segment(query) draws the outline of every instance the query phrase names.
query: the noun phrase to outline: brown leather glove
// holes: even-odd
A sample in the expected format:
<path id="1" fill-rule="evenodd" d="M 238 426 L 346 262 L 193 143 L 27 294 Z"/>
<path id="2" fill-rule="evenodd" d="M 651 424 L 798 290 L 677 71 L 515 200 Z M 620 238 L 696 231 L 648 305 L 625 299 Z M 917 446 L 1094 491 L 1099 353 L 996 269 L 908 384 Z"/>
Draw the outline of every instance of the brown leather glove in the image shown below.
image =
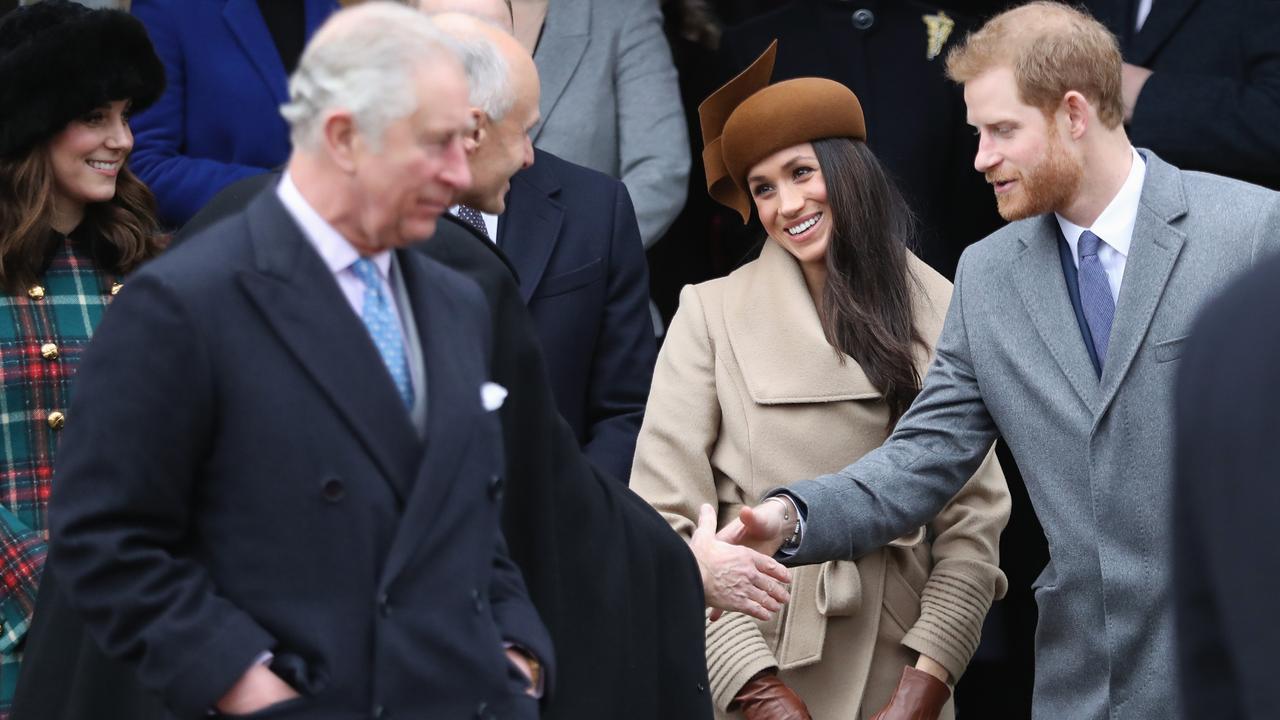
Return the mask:
<path id="1" fill-rule="evenodd" d="M 911 667 L 904 667 L 901 677 L 893 695 L 885 707 L 872 717 L 872 720 L 937 720 L 944 705 L 950 697 L 951 692 L 947 684 L 927 672 Z"/>
<path id="2" fill-rule="evenodd" d="M 796 693 L 775 676 L 774 672 L 767 672 L 756 676 L 745 684 L 735 697 L 733 706 L 742 713 L 747 720 L 811 720 L 811 716 L 805 704 Z"/>

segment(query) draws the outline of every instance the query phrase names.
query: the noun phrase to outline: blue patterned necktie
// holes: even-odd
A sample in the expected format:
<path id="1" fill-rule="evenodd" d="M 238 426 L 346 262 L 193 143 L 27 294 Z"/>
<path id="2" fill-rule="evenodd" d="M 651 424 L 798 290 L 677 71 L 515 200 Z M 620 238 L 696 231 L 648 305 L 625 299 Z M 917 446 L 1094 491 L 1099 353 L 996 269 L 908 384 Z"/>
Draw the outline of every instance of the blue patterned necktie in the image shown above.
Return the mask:
<path id="1" fill-rule="evenodd" d="M 1079 259 L 1078 281 L 1082 308 L 1090 331 L 1100 367 L 1105 365 L 1110 333 L 1115 311 L 1115 304 L 1106 272 L 1097 256 L 1102 240 L 1090 231 L 1086 230 L 1081 235 L 1078 243 Z"/>
<path id="2" fill-rule="evenodd" d="M 456 215 L 462 220 L 474 228 L 487 239 L 491 239 L 489 235 L 488 229 L 482 214 L 473 208 L 463 205 L 457 206 Z"/>
<path id="3" fill-rule="evenodd" d="M 367 258 L 360 258 L 351 265 L 352 270 L 365 286 L 361 317 L 406 407 L 411 409 L 414 401 L 412 384 L 407 362 L 402 332 L 396 317 L 392 310 L 377 267 L 373 261 Z"/>

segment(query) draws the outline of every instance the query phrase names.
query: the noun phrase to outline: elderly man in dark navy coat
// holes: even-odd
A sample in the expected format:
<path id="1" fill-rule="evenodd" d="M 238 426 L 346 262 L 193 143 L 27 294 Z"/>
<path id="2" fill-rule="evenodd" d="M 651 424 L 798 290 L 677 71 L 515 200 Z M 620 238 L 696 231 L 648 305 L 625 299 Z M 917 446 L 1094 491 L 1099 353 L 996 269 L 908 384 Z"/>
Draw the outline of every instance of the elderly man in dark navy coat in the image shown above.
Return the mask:
<path id="1" fill-rule="evenodd" d="M 472 88 L 471 99 L 476 128 L 469 140 L 469 163 L 474 182 L 453 210 L 478 233 L 497 243 L 516 269 L 521 296 L 532 316 L 546 359 L 556 403 L 589 458 L 606 472 L 625 481 L 629 473 L 656 357 L 656 343 L 648 308 L 648 273 L 635 213 L 625 185 L 616 179 L 533 149 L 528 133 L 538 120 L 539 79 L 534 61 L 508 30 L 456 16 L 441 21 L 464 44 L 487 41 L 497 47 L 506 64 L 505 73 L 477 62 L 467 62 Z M 419 7 L 428 12 L 445 9 L 461 10 L 500 24 L 511 17 L 500 0 L 422 0 Z"/>
<path id="2" fill-rule="evenodd" d="M 489 381 L 491 342 L 487 302 L 476 283 L 404 247 L 431 234 L 454 194 L 470 182 L 461 141 L 467 126 L 467 87 L 461 65 L 431 22 L 413 10 L 380 3 L 343 11 L 321 30 L 303 57 L 286 110 L 296 148 L 280 185 L 127 280 L 81 367 L 53 498 L 51 568 L 100 647 L 133 667 L 142 685 L 162 697 L 175 717 L 199 718 L 210 712 L 280 718 L 537 717 L 537 696 L 550 687 L 551 646 L 499 530 L 503 388 Z"/>

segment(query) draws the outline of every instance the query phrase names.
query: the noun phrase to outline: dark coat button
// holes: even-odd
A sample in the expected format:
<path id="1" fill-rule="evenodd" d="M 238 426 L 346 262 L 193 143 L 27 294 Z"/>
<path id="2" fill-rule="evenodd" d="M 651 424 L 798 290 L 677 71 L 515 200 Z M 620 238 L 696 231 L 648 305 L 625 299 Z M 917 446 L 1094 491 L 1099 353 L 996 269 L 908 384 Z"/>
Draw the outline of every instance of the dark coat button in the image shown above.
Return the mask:
<path id="1" fill-rule="evenodd" d="M 324 481 L 322 487 L 322 492 L 324 499 L 330 502 L 340 502 L 345 496 L 345 485 L 340 479 L 331 477 Z"/>
<path id="2" fill-rule="evenodd" d="M 705 686 L 703 683 L 699 682 L 696 686 L 698 692 L 701 693 L 705 692 Z"/>
<path id="3" fill-rule="evenodd" d="M 486 713 L 488 709 L 487 703 L 482 702 L 476 707 L 475 717 L 483 720 L 486 716 Z"/>
<path id="4" fill-rule="evenodd" d="M 372 709 L 371 716 L 377 720 L 385 720 L 391 717 L 390 711 L 381 705 L 375 705 Z"/>
<path id="5" fill-rule="evenodd" d="M 377 600 L 379 614 L 384 618 L 389 618 L 392 613 L 392 607 L 388 595 L 382 593 Z"/>
<path id="6" fill-rule="evenodd" d="M 501 500 L 503 492 L 503 477 L 498 474 L 494 474 L 489 477 L 488 488 L 488 492 L 490 500 L 496 502 Z"/>
<path id="7" fill-rule="evenodd" d="M 859 30 L 866 30 L 872 27 L 875 21 L 874 13 L 870 9 L 863 8 L 854 12 L 852 16 L 852 21 L 855 28 Z"/>
<path id="8" fill-rule="evenodd" d="M 478 589 L 473 589 L 471 592 L 474 608 L 477 614 L 483 614 L 484 610 L 484 602 L 483 593 Z"/>

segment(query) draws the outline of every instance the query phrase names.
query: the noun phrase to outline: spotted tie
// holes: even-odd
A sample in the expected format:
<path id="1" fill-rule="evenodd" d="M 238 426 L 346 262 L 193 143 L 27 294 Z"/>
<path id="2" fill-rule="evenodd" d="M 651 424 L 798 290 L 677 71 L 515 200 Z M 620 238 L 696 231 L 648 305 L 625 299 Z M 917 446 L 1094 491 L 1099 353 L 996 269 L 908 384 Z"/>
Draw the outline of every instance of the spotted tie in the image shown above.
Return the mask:
<path id="1" fill-rule="evenodd" d="M 1103 241 L 1091 231 L 1085 230 L 1079 238 L 1079 266 L 1078 279 L 1081 303 L 1091 336 L 1100 367 L 1105 363 L 1115 309 L 1115 303 L 1106 272 L 1099 259 L 1098 252 Z"/>
<path id="2" fill-rule="evenodd" d="M 483 236 L 487 239 L 491 239 L 489 235 L 488 229 L 482 214 L 473 208 L 463 205 L 458 205 L 456 211 L 456 215 L 462 220 L 475 229 Z"/>
<path id="3" fill-rule="evenodd" d="M 395 314 L 393 313 L 377 267 L 373 261 L 367 258 L 360 258 L 352 264 L 351 269 L 363 283 L 365 287 L 361 317 L 406 407 L 411 408 L 413 404 L 413 389 L 407 362 L 402 332 Z"/>

